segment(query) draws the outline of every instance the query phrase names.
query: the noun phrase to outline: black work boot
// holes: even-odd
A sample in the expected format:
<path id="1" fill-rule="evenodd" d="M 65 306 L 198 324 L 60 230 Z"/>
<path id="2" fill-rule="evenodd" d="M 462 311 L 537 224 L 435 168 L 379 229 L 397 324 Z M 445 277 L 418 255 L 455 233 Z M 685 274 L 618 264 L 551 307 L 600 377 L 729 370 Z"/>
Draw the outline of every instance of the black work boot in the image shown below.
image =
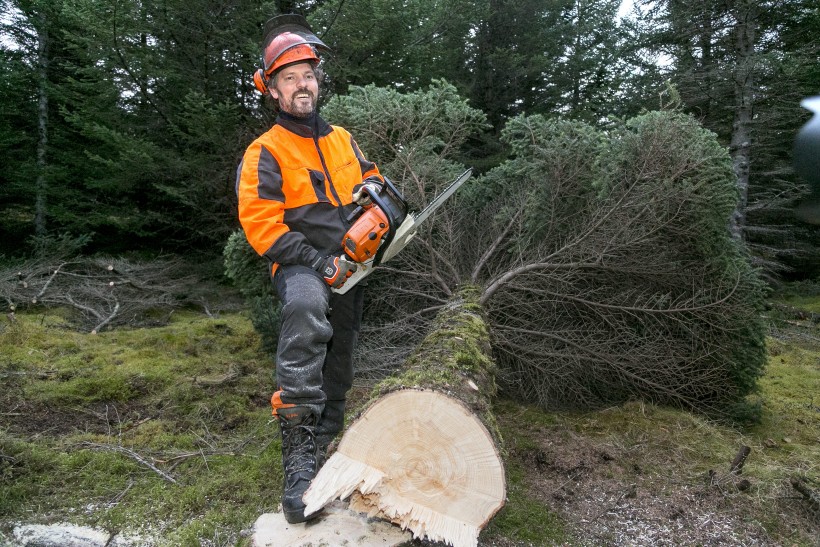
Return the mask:
<path id="1" fill-rule="evenodd" d="M 323 465 L 327 458 L 327 451 L 330 444 L 342 430 L 344 425 L 344 418 L 345 400 L 328 400 L 325 404 L 322 414 L 315 428 L 315 437 L 318 448 L 319 468 Z"/>
<path id="2" fill-rule="evenodd" d="M 318 513 L 306 517 L 304 513 L 305 505 L 301 498 L 318 471 L 317 458 L 317 447 L 314 434 L 316 418 L 309 408 L 298 406 L 288 408 L 282 408 L 277 411 L 282 435 L 282 452 L 284 476 L 284 490 L 282 502 L 284 516 L 289 523 L 300 523 L 314 518 Z"/>

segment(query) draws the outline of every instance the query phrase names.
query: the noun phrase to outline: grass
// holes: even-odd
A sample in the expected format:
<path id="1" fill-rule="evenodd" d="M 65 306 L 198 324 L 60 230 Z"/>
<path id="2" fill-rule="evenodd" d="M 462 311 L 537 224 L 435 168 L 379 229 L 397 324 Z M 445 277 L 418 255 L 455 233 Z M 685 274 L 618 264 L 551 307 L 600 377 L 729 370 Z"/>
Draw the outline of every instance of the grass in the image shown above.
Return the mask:
<path id="1" fill-rule="evenodd" d="M 525 480 L 526 468 L 517 462 L 507 463 L 508 499 L 507 503 L 491 522 L 481 536 L 483 541 L 491 542 L 500 538 L 515 542 L 534 545 L 561 544 L 569 540 L 562 518 L 554 511 L 528 493 Z"/>
<path id="2" fill-rule="evenodd" d="M 258 340 L 248 320 L 240 314 L 213 319 L 194 313 L 178 313 L 167 326 L 154 329 L 119 330 L 91 336 L 70 331 L 60 313 L 18 314 L 15 321 L 0 327 L 0 378 L 4 412 L 0 426 L 0 509 L 6 530 L 15 521 L 47 521 L 61 516 L 79 524 L 87 524 L 114 532 L 125 529 L 139 531 L 152 522 L 150 535 L 160 534 L 171 545 L 200 545 L 201 539 L 221 536 L 225 545 L 240 542 L 241 532 L 262 513 L 276 508 L 281 494 L 281 469 L 276 427 L 271 421 L 268 409 L 271 363 L 257 351 Z M 167 472 L 176 485 L 138 461 L 137 457 Z"/>
<path id="3" fill-rule="evenodd" d="M 0 515 L 0 545 L 15 523 L 67 522 L 161 538 L 164 545 L 249 545 L 248 532 L 259 515 L 276 509 L 281 495 L 280 445 L 269 413 L 272 363 L 259 351 L 259 341 L 246 314 L 227 314 L 215 319 L 193 312 L 175 313 L 167 326 L 148 329 L 124 329 L 92 335 L 73 332 L 59 310 L 17 314 L 14 322 L 4 319 L 0 326 Z M 770 362 L 759 388 L 764 417 L 759 424 L 741 431 L 685 412 L 634 402 L 601 411 L 576 413 L 549 412 L 499 399 L 495 410 L 507 457 L 508 502 L 481 535 L 482 544 L 519 545 L 572 544 L 576 529 L 551 496 L 556 488 L 540 485 L 537 461 L 545 447 L 581 439 L 613 454 L 629 455 L 635 466 L 602 466 L 594 479 L 634 481 L 648 488 L 673 489 L 683 484 L 704 485 L 711 470 L 724 474 L 741 444 L 753 448 L 742 473 L 752 484 L 746 492 L 725 491 L 726 500 L 744 506 L 749 520 L 762 524 L 774 544 L 814 545 L 816 527 L 787 481 L 800 476 L 817 491 L 820 485 L 820 353 L 814 334 L 795 338 L 785 331 L 774 331 L 769 343 Z M 176 483 L 148 467 L 148 462 Z M 806 305 L 816 306 L 817 296 Z"/>

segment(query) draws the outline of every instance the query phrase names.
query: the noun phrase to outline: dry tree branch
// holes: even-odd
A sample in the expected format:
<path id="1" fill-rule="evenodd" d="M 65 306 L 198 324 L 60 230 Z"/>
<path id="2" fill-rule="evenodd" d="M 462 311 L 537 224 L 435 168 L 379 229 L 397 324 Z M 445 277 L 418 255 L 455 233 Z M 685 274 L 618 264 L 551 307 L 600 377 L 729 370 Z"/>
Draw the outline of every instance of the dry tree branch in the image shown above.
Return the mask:
<path id="1" fill-rule="evenodd" d="M 738 288 L 740 280 L 738 276 L 735 283 L 726 295 L 717 300 L 710 300 L 701 304 L 693 303 L 690 305 L 663 308 L 647 306 L 634 306 L 619 304 L 610 304 L 565 293 L 536 289 L 530 289 L 531 293 L 539 294 L 553 297 L 559 299 L 571 300 L 587 306 L 619 311 L 652 314 L 677 315 L 684 313 L 691 313 L 722 305 L 730 299 Z"/>
<path id="2" fill-rule="evenodd" d="M 91 330 L 91 334 L 97 334 L 99 331 L 101 329 L 111 322 L 117 315 L 120 308 L 120 303 L 114 297 L 115 305 L 109 316 L 105 318 Z"/>
<path id="3" fill-rule="evenodd" d="M 88 313 L 94 316 L 99 320 L 103 320 L 102 314 L 92 307 L 88 306 L 75 302 L 70 293 L 65 295 L 63 299 L 74 307 L 80 310 Z M 56 303 L 60 302 L 60 299 L 55 299 L 50 302 Z"/>
<path id="4" fill-rule="evenodd" d="M 173 484 L 177 484 L 177 481 L 172 477 L 149 462 L 132 450 L 118 445 L 102 444 L 85 441 L 80 445 L 95 450 L 103 450 L 115 452 L 123 454 L 133 459 L 142 465 L 148 468 L 157 474 L 165 480 Z"/>
<path id="5" fill-rule="evenodd" d="M 31 260 L 0 271 L 0 294 L 12 310 L 26 305 L 66 306 L 79 312 L 70 319 L 83 328 L 97 332 L 105 328 L 124 324 L 139 325 L 147 319 L 146 311 L 163 307 L 173 307 L 180 304 L 177 295 L 188 293 L 191 281 L 181 261 L 177 259 L 158 259 L 152 262 L 132 263 L 123 260 L 82 258 L 71 260 L 60 260 L 57 264 L 43 259 Z"/>
<path id="6" fill-rule="evenodd" d="M 507 283 L 517 276 L 528 271 L 530 266 L 549 264 L 550 260 L 567 252 L 580 245 L 587 240 L 612 216 L 619 210 L 619 206 L 624 202 L 634 186 L 628 188 L 620 198 L 597 218 L 593 220 L 588 227 L 575 237 L 550 254 L 539 260 L 538 263 L 529 265 L 509 271 L 497 278 L 490 281 L 483 293 L 480 301 L 481 305 L 485 305 L 493 296 L 500 287 Z"/>
<path id="7" fill-rule="evenodd" d="M 63 262 L 56 268 L 48 279 L 43 285 L 42 289 L 35 295 L 34 300 L 35 301 L 43 295 L 47 290 L 49 286 L 57 275 L 61 272 L 59 271 L 68 263 Z"/>
<path id="8" fill-rule="evenodd" d="M 428 252 L 429 258 L 428 264 L 431 276 L 444 294 L 448 297 L 452 296 L 452 291 L 450 286 L 445 279 L 439 272 L 438 265 L 443 264 L 449 269 L 453 279 L 459 279 L 451 262 L 438 252 L 428 239 L 420 237 L 419 241 Z"/>
<path id="9" fill-rule="evenodd" d="M 807 502 L 812 512 L 816 518 L 820 519 L 820 493 L 813 490 L 800 479 L 801 478 L 793 477 L 790 480 L 792 487 L 800 493 Z"/>
<path id="10" fill-rule="evenodd" d="M 470 278 L 472 283 L 476 283 L 481 272 L 485 267 L 488 262 L 496 253 L 499 249 L 501 245 L 507 238 L 514 227 L 524 214 L 524 208 L 519 208 L 516 212 L 513 217 L 481 256 L 478 260 L 471 274 Z"/>

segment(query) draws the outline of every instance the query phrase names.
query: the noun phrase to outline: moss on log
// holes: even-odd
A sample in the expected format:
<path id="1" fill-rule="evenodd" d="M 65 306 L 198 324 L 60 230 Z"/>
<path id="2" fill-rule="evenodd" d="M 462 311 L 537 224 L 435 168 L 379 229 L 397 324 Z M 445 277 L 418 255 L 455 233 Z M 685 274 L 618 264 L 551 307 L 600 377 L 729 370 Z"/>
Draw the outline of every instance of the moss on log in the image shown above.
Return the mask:
<path id="1" fill-rule="evenodd" d="M 389 520 L 413 532 L 415 537 L 447 542 L 456 547 L 477 545 L 478 534 L 504 504 L 506 493 L 504 470 L 499 451 L 501 439 L 491 408 L 491 401 L 496 392 L 495 375 L 496 367 L 490 353 L 489 334 L 478 303 L 479 290 L 469 287 L 461 290 L 438 315 L 433 328 L 398 374 L 384 380 L 374 388 L 372 400 L 345 432 L 336 451 L 322 468 L 305 496 L 307 514 L 316 512 L 335 498 L 350 498 L 350 508 Z"/>
<path id="2" fill-rule="evenodd" d="M 461 289 L 445 308 L 438 313 L 431 331 L 398 373 L 383 380 L 374 387 L 372 401 L 366 407 L 391 392 L 401 389 L 414 389 L 431 390 L 449 395 L 461 401 L 480 419 L 492 436 L 497 446 L 501 448 L 503 443 L 490 405 L 498 390 L 495 380 L 497 367 L 493 359 L 488 329 L 479 304 L 480 292 L 477 287 L 468 286 Z"/>

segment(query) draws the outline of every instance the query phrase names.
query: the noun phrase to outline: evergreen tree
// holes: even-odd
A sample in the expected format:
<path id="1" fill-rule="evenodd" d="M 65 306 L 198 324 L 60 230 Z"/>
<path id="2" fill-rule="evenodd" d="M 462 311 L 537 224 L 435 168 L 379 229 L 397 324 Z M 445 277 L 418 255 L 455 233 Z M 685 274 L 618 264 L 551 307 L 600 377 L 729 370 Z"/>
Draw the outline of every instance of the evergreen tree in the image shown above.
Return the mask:
<path id="1" fill-rule="evenodd" d="M 561 36 L 555 52 L 544 52 L 550 59 L 546 66 L 536 103 L 525 106 L 526 113 L 560 113 L 597 124 L 612 114 L 629 112 L 630 97 L 635 98 L 634 87 L 629 94 L 623 88 L 635 69 L 627 49 L 629 28 L 618 23 L 616 16 L 620 4 L 620 0 L 575 0 L 564 4 L 560 12 L 558 22 L 546 32 Z"/>
<path id="2" fill-rule="evenodd" d="M 129 230 L 142 236 L 142 246 L 215 252 L 235 224 L 232 201 L 235 170 L 247 141 L 258 131 L 253 114 L 260 100 L 251 93 L 251 80 L 261 39 L 261 27 L 272 5 L 239 0 L 227 3 L 202 0 L 193 11 L 189 3 L 165 2 L 161 5 L 132 2 L 98 14 L 98 34 L 105 36 L 113 72 L 120 75 L 117 81 L 123 124 L 97 123 L 95 116 L 82 110 L 71 119 L 97 138 L 97 142 L 118 144 L 95 157 L 107 185 L 134 190 L 134 199 L 129 199 L 128 217 L 143 224 L 136 231 L 132 225 Z M 228 22 L 217 26 L 214 21 Z"/>
<path id="3" fill-rule="evenodd" d="M 329 77 L 330 95 L 347 93 L 349 86 L 375 85 L 380 86 L 392 86 L 402 91 L 413 91 L 429 84 L 432 79 L 444 77 L 453 82 L 463 82 L 465 77 L 465 65 L 476 23 L 487 2 L 427 0 L 410 0 L 399 5 L 388 0 L 336 0 L 325 3 L 309 16 L 312 26 L 333 51 L 325 60 L 324 65 Z"/>
<path id="4" fill-rule="evenodd" d="M 195 9 L 180 2 L 165 2 L 160 5 L 131 0 L 112 3 L 99 1 L 15 0 L 6 3 L 17 16 L 5 31 L 14 47 L 4 45 L 3 69 L 11 76 L 1 98 L 14 109 L 3 108 L 3 154 L 14 155 L 4 176 L 14 177 L 6 191 L 18 204 L 11 218 L 27 217 L 29 231 L 93 235 L 91 250 L 158 249 L 217 252 L 235 223 L 232 200 L 235 170 L 247 142 L 261 131 L 258 96 L 252 91 L 251 76 L 257 64 L 262 24 L 275 13 L 275 6 L 242 0 L 227 3 L 203 0 Z M 14 80 L 26 84 L 12 87 Z M 23 127 L 23 137 L 14 132 Z"/>
<path id="5" fill-rule="evenodd" d="M 800 275 L 814 275 L 820 252 L 816 244 L 816 229 L 797 223 L 792 209 L 800 193 L 791 168 L 791 149 L 796 131 L 806 118 L 799 108 L 800 95 L 816 93 L 806 81 L 816 77 L 817 51 L 806 36 L 814 36 L 818 12 L 817 4 L 808 0 L 768 0 L 764 3 L 741 0 L 692 3 L 679 0 L 666 0 L 662 2 L 639 2 L 644 8 L 643 28 L 649 47 L 666 51 L 671 58 L 670 76 L 680 94 L 685 110 L 693 113 L 728 146 L 733 159 L 740 197 L 733 219 L 734 232 L 751 246 L 757 262 L 771 273 L 781 274 L 785 269 L 796 268 Z"/>
<path id="6" fill-rule="evenodd" d="M 24 84 L 20 91 L 28 89 L 30 93 L 19 93 L 13 89 L 3 97 L 4 101 L 19 100 L 4 104 L 4 115 L 11 133 L 22 132 L 25 138 L 11 138 L 13 145 L 4 152 L 17 156 L 8 158 L 8 165 L 13 166 L 8 175 L 14 177 L 9 188 L 18 190 L 14 198 L 19 200 L 17 212 L 30 212 L 29 223 L 22 231 L 41 237 L 50 232 L 75 229 L 73 222 L 85 198 L 78 192 L 82 174 L 72 168 L 72 162 L 83 155 L 81 139 L 65 122 L 61 114 L 66 82 L 74 75 L 66 70 L 67 64 L 71 63 L 76 53 L 65 39 L 65 33 L 80 30 L 71 28 L 74 5 L 58 0 L 15 0 L 4 3 L 12 18 L 2 31 L 9 41 L 3 48 L 13 82 Z M 24 118 L 14 113 L 26 114 Z"/>
<path id="7" fill-rule="evenodd" d="M 25 239 L 32 234 L 37 170 L 35 159 L 37 136 L 36 83 L 32 72 L 26 62 L 25 52 L 21 49 L 12 48 L 8 43 L 0 43 L 0 163 L 4 166 L 0 171 L 0 239 L 3 243 L 0 252 L 19 252 Z"/>
<path id="8" fill-rule="evenodd" d="M 751 180 L 747 213 L 747 239 L 761 262 L 788 277 L 805 278 L 816 277 L 820 269 L 820 228 L 802 222 L 794 215 L 794 208 L 806 191 L 805 182 L 796 176 L 792 167 L 792 149 L 796 133 L 809 117 L 809 112 L 799 106 L 802 99 L 820 94 L 820 58 L 815 39 L 820 31 L 820 6 L 815 2 L 795 1 L 782 4 L 779 9 L 765 11 L 761 17 L 763 28 L 777 31 L 766 31 L 765 49 L 759 58 L 755 136 L 752 146 Z"/>

